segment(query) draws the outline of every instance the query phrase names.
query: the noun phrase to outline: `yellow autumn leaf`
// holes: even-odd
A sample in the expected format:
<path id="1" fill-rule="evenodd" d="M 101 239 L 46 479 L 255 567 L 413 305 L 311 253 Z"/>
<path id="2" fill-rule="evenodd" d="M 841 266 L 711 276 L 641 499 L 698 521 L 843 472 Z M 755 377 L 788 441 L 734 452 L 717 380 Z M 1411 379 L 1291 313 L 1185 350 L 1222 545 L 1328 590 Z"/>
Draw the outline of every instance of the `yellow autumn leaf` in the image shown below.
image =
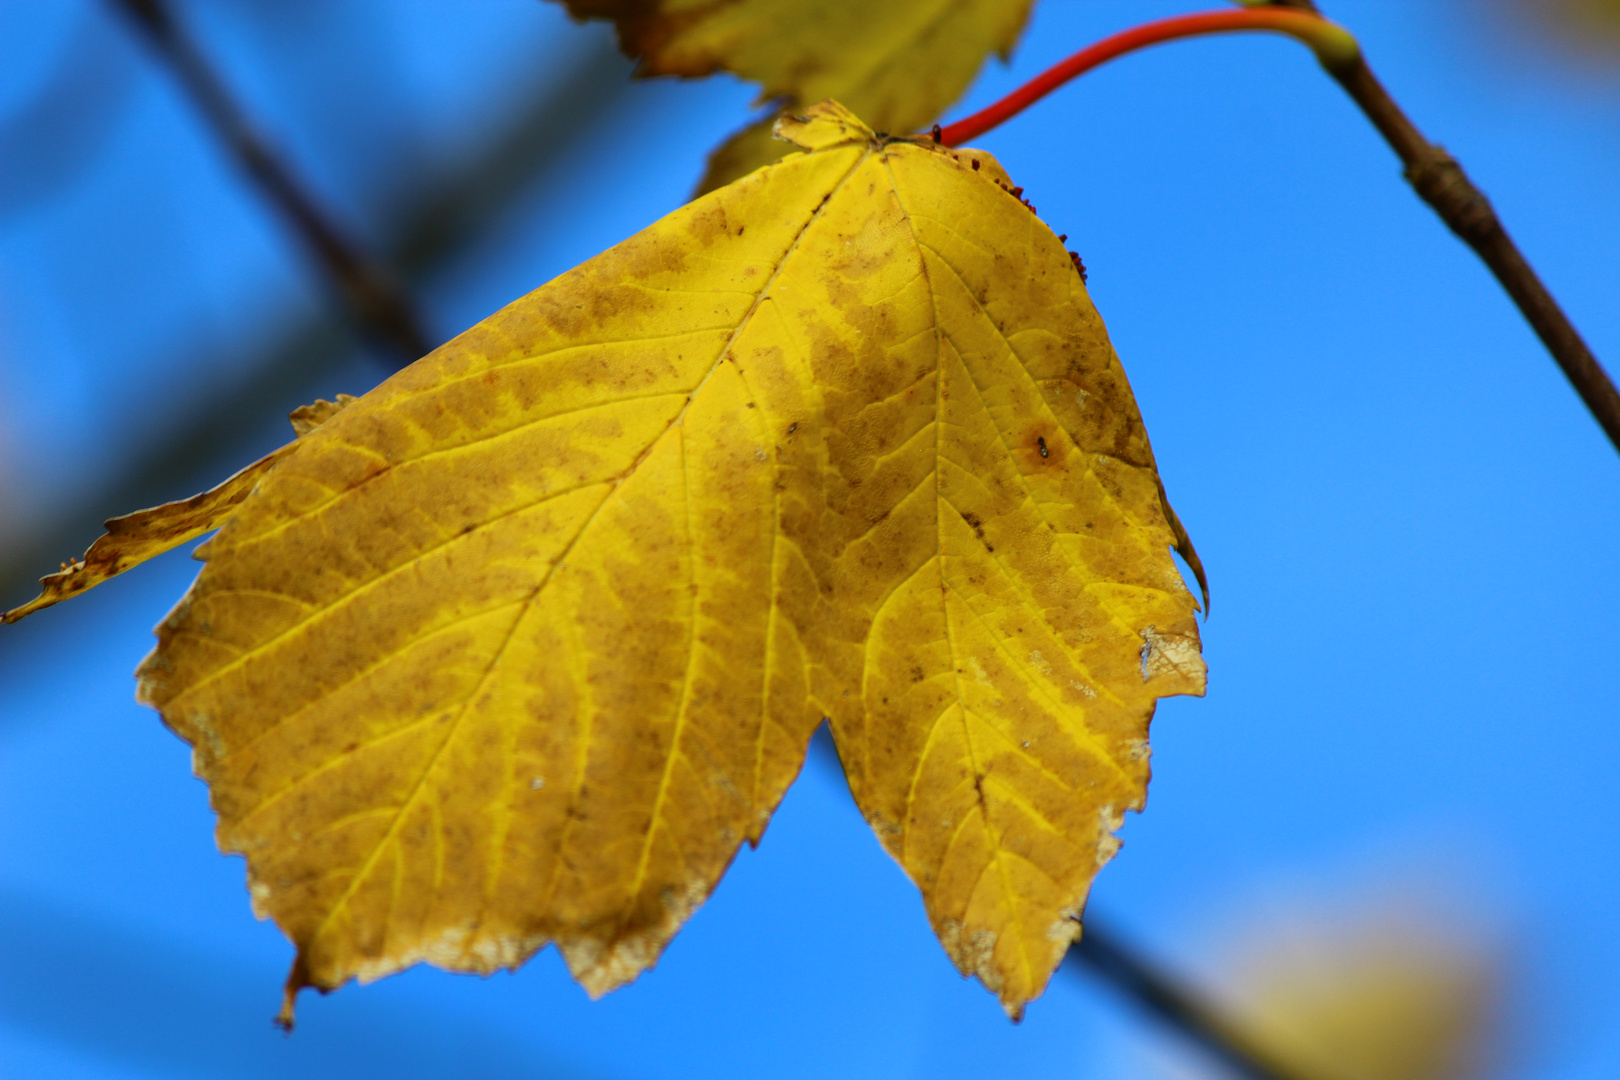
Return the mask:
<path id="1" fill-rule="evenodd" d="M 704 173 L 694 191 L 694 196 L 705 194 L 775 161 L 796 150 L 794 146 L 776 137 L 775 125 L 780 114 L 774 114 L 747 125 L 714 148 L 708 155 Z M 898 128 L 904 132 L 910 128 Z"/>
<path id="2" fill-rule="evenodd" d="M 172 502 L 105 521 L 106 533 L 92 544 L 84 556 L 41 579 L 42 592 L 34 600 L 0 615 L 0 622 L 12 623 L 32 613 L 83 592 L 143 562 L 219 527 L 236 509 L 262 477 L 290 452 L 295 444 L 288 444 L 256 461 L 213 488 L 187 499 Z M 338 402 L 319 401 L 296 410 L 289 416 L 297 435 L 302 437 L 355 398 L 340 394 Z"/>
<path id="3" fill-rule="evenodd" d="M 863 0 L 561 0 L 575 18 L 613 20 L 624 53 L 640 59 L 639 74 L 700 77 L 724 70 L 761 85 L 760 100 L 779 102 L 787 111 L 829 98 L 840 101 L 879 132 L 910 133 L 929 126 L 963 94 L 991 52 L 1006 58 L 1026 22 L 1034 0 L 966 0 L 944 4 L 899 0 L 875 3 Z M 714 151 L 699 191 L 708 192 L 781 157 L 794 148 L 771 138 L 774 115 L 744 129 Z"/>
<path id="4" fill-rule="evenodd" d="M 1433 948 L 1432 939 L 1355 941 L 1355 950 L 1310 957 L 1311 965 L 1283 964 L 1255 974 L 1256 985 L 1247 1010 L 1253 1035 L 1285 1060 L 1299 1063 L 1303 1075 L 1341 1080 L 1466 1080 L 1476 1076 L 1488 1049 L 1486 1028 L 1492 989 L 1488 971 Z"/>
<path id="5" fill-rule="evenodd" d="M 1531 3 L 1521 0 L 1518 6 L 1526 9 L 1530 16 L 1547 24 L 1569 44 L 1584 52 L 1613 52 L 1620 43 L 1620 0 L 1553 0 L 1549 3 Z"/>
<path id="6" fill-rule="evenodd" d="M 139 671 L 140 693 L 193 748 L 196 771 L 210 784 L 222 849 L 246 855 L 253 903 L 297 944 L 285 1018 L 297 989 L 377 978 L 421 961 L 478 973 L 515 965 L 549 942 L 593 995 L 635 978 L 713 887 L 743 841 L 758 841 L 821 720 L 828 717 L 856 799 L 883 843 L 921 888 L 934 929 L 962 972 L 979 976 L 1015 1017 L 1040 992 L 1072 939 L 1092 877 L 1118 846 L 1112 831 L 1146 796 L 1148 723 L 1158 697 L 1204 689 L 1193 602 L 1168 554 L 1177 537 L 1130 387 L 1071 259 L 988 154 L 876 135 L 842 107 L 827 102 L 781 128 L 804 151 L 701 199 L 501 311 L 340 411 L 287 448 L 199 555 L 207 563 Z"/>
<path id="7" fill-rule="evenodd" d="M 1331 1080 L 1468 1080 L 1495 1073 L 1493 1057 L 1504 1048 L 1501 991 L 1505 982 L 1502 949 L 1460 912 L 1430 912 L 1388 900 L 1362 902 L 1359 909 L 1275 911 L 1235 960 L 1237 1014 L 1250 1035 L 1303 1075 Z"/>

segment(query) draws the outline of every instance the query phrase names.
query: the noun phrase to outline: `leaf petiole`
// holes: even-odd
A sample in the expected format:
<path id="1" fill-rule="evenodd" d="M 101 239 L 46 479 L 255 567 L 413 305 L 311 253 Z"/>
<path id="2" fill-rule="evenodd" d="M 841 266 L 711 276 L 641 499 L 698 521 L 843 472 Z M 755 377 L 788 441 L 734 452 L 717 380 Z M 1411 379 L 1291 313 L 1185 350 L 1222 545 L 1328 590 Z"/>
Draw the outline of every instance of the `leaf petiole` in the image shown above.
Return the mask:
<path id="1" fill-rule="evenodd" d="M 1105 38 L 1077 52 L 987 108 L 942 128 L 940 138 L 944 145 L 956 147 L 991 130 L 1071 80 L 1119 56 L 1154 45 L 1185 38 L 1231 32 L 1266 31 L 1287 34 L 1311 48 L 1324 68 L 1334 73 L 1349 69 L 1361 59 L 1357 40 L 1341 26 L 1311 12 L 1269 7 L 1201 12 L 1152 21 Z"/>

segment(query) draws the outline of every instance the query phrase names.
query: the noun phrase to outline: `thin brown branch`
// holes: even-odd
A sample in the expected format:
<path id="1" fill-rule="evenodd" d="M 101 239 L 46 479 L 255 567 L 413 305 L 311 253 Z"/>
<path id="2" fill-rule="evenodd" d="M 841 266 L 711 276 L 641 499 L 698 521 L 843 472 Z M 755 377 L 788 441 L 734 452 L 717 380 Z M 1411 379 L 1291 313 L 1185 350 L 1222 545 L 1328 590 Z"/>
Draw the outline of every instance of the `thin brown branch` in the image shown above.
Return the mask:
<path id="1" fill-rule="evenodd" d="M 1615 448 L 1620 451 L 1620 392 L 1508 233 L 1485 195 L 1471 182 L 1459 164 L 1442 147 L 1428 142 L 1399 108 L 1363 60 L 1343 70 L 1329 70 L 1401 158 L 1406 179 L 1422 199 L 1430 205 L 1455 234 L 1473 249 L 1502 285 L 1565 374 Z"/>
<path id="2" fill-rule="evenodd" d="M 335 283 L 347 312 L 365 333 L 400 354 L 407 363 L 425 354 L 432 347 L 413 302 L 394 274 L 384 264 L 355 247 L 259 135 L 218 74 L 165 5 L 164 0 L 110 0 L 133 20 L 157 53 L 165 61 L 232 157 L 294 229 Z"/>
<path id="3" fill-rule="evenodd" d="M 1068 966 L 1085 968 L 1191 1042 L 1247 1080 L 1318 1080 L 1298 1071 L 1275 1056 L 1214 1005 L 1145 960 L 1098 927 L 1095 917 L 1087 914 L 1081 939 L 1068 953 Z"/>
<path id="4" fill-rule="evenodd" d="M 1532 327 L 1616 449 L 1620 451 L 1620 392 L 1504 227 L 1486 196 L 1467 176 L 1458 162 L 1442 147 L 1428 141 L 1394 101 L 1360 55 L 1351 63 L 1322 65 L 1357 104 L 1401 160 L 1406 178 L 1417 193 L 1486 264 Z M 1272 5 L 1319 13 L 1314 0 L 1272 0 Z"/>

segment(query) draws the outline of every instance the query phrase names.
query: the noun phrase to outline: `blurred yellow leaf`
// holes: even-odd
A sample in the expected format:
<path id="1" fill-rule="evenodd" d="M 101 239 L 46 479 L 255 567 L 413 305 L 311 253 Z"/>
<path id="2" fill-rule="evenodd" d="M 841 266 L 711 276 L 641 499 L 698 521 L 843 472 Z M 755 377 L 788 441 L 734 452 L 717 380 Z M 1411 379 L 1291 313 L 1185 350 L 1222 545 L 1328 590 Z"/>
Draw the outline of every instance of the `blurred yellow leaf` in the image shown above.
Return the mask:
<path id="1" fill-rule="evenodd" d="M 1426 924 L 1398 910 L 1371 912 L 1357 922 L 1271 926 L 1244 964 L 1240 994 L 1246 1026 L 1257 1040 L 1309 1076 L 1332 1080 L 1471 1080 L 1487 1073 L 1492 1040 L 1489 1026 L 1498 991 L 1497 957 L 1487 947 L 1443 926 Z"/>
<path id="2" fill-rule="evenodd" d="M 1607 47 L 1611 49 L 1620 43 L 1620 0 L 1554 0 L 1554 2 L 1524 5 L 1556 24 L 1573 40 L 1586 47 Z"/>
<path id="3" fill-rule="evenodd" d="M 761 101 L 778 101 L 787 111 L 828 98 L 839 100 L 879 132 L 910 133 L 931 125 L 965 91 L 991 52 L 1007 57 L 1026 21 L 1034 0 L 964 0 L 945 4 L 898 0 L 618 0 L 561 0 L 575 18 L 613 20 L 624 53 L 640 59 L 639 74 L 700 77 L 724 70 L 761 85 Z M 774 115 L 744 129 L 715 151 L 699 192 L 712 190 L 792 151 L 791 145 L 770 138 Z"/>
<path id="4" fill-rule="evenodd" d="M 921 888 L 933 926 L 959 968 L 982 978 L 1014 1016 L 1042 989 L 1072 939 L 1091 879 L 1118 846 L 1112 831 L 1146 796 L 1148 723 L 1158 697 L 1204 690 L 1193 602 L 1168 554 L 1178 535 L 1127 380 L 1070 257 L 987 154 L 877 135 L 830 102 L 782 125 L 804 151 L 690 205 L 508 307 L 386 382 L 291 445 L 199 555 L 207 564 L 139 671 L 141 696 L 190 744 L 219 814 L 220 846 L 247 856 L 253 900 L 299 947 L 288 994 L 374 978 L 420 961 L 478 973 L 516 964 L 550 941 L 593 995 L 635 978 L 710 891 L 744 840 L 758 841 L 820 722 L 828 717 L 854 794 L 882 842 Z"/>
<path id="5" fill-rule="evenodd" d="M 239 471 L 216 487 L 187 499 L 172 502 L 105 521 L 106 534 L 96 540 L 83 557 L 41 579 L 42 592 L 35 599 L 0 616 L 0 622 L 12 623 L 32 613 L 83 592 L 170 549 L 220 527 L 257 484 L 297 444 L 288 444 Z M 338 402 L 319 401 L 294 411 L 290 418 L 297 434 L 302 437 L 354 398 L 340 394 Z"/>
<path id="6" fill-rule="evenodd" d="M 1546 7 L 1550 17 L 1569 23 L 1571 31 L 1599 31 L 1612 42 L 1620 36 L 1620 0 L 1557 0 Z"/>
<path id="7" fill-rule="evenodd" d="M 795 147 L 777 138 L 775 134 L 775 125 L 781 114 L 773 114 L 746 126 L 715 147 L 708 156 L 704 173 L 693 194 L 702 195 L 727 184 L 794 151 Z"/>

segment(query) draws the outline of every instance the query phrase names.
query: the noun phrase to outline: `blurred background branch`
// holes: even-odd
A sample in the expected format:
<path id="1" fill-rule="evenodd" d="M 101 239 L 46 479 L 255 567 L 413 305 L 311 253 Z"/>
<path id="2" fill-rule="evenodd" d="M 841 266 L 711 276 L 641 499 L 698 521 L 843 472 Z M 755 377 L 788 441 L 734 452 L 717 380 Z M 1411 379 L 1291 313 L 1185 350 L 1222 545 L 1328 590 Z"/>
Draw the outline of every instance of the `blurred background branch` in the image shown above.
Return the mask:
<path id="1" fill-rule="evenodd" d="M 1243 1080 L 1338 1080 L 1296 1070 L 1217 1006 L 1182 981 L 1150 962 L 1120 941 L 1107 926 L 1088 914 L 1080 941 L 1070 949 L 1065 966 L 1100 979 L 1167 1028 Z"/>
<path id="2" fill-rule="evenodd" d="M 424 280 L 453 260 L 516 201 L 567 160 L 570 148 L 613 110 L 628 87 L 629 65 L 601 34 L 587 38 L 562 73 L 517 111 L 513 119 L 451 173 L 402 197 L 403 210 L 384 226 L 387 234 L 377 265 L 391 267 L 389 274 L 409 283 Z M 33 582 L 65 556 L 81 552 L 98 533 L 107 514 L 185 496 L 173 483 L 197 462 L 224 456 L 271 404 L 313 396 L 317 376 L 351 357 L 354 343 L 339 321 L 317 317 L 279 328 L 274 337 L 254 345 L 247 379 L 171 429 L 160 445 L 122 468 L 109 468 L 87 496 L 7 554 L 0 566 L 0 595 L 10 601 L 33 594 Z M 336 295 L 355 320 L 369 317 L 352 289 L 343 288 Z M 421 354 L 407 352 L 406 337 L 395 335 L 392 368 Z M 408 324 L 414 334 L 420 318 L 411 312 Z M 309 196 L 297 195 L 306 206 L 315 206 Z M 304 220 L 288 213 L 290 224 Z M 325 220 L 317 209 L 312 220 Z"/>
<path id="3" fill-rule="evenodd" d="M 127 15 L 178 80 L 221 143 L 326 271 L 341 297 L 343 310 L 354 319 L 360 330 L 393 350 L 404 365 L 427 353 L 432 347 L 415 304 L 390 266 L 356 248 L 259 133 L 233 97 L 225 82 L 162 0 L 108 0 Z"/>

